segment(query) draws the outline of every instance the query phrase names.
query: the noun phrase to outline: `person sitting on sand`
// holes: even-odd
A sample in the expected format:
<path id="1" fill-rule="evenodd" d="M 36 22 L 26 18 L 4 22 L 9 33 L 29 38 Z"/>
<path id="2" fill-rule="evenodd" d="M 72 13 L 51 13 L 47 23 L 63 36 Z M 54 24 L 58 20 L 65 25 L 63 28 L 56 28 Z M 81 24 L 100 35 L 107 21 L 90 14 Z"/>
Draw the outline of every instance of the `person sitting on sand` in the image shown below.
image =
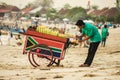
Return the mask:
<path id="1" fill-rule="evenodd" d="M 20 35 L 19 34 L 16 38 L 17 42 L 16 44 L 19 46 L 23 44 L 23 41 Z"/>

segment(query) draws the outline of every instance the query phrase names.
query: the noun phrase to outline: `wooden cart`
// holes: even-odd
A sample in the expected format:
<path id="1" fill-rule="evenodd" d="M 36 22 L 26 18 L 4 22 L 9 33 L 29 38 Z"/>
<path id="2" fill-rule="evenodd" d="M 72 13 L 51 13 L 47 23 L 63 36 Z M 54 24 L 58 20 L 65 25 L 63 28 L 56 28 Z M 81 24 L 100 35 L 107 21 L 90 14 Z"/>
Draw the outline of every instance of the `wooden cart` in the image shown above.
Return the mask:
<path id="1" fill-rule="evenodd" d="M 35 67 L 43 65 L 50 66 L 54 64 L 55 63 L 58 67 L 60 63 L 60 60 L 64 59 L 66 48 L 67 48 L 69 44 L 68 45 L 68 40 L 67 38 L 63 38 L 56 36 L 51 35 L 38 32 L 31 30 L 27 30 L 26 34 L 26 38 L 23 51 L 24 55 L 26 53 L 28 53 L 28 57 L 29 61 L 32 65 L 33 66 Z"/>

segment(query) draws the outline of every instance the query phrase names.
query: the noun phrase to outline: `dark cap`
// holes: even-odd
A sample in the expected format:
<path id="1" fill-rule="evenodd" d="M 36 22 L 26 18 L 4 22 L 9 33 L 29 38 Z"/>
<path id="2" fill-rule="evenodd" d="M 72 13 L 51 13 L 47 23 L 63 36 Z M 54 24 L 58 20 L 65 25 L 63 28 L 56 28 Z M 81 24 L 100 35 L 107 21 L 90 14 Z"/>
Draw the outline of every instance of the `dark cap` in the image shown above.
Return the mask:
<path id="1" fill-rule="evenodd" d="M 86 24 L 82 21 L 84 20 L 78 20 L 75 25 L 79 26 L 84 25 Z"/>

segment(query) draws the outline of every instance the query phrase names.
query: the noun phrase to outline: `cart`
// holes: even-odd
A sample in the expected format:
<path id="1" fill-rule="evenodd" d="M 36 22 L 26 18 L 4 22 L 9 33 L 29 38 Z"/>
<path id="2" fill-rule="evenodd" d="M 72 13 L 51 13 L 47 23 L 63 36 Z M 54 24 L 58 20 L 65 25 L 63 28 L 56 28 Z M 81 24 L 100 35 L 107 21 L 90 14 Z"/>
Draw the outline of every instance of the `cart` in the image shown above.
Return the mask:
<path id="1" fill-rule="evenodd" d="M 69 44 L 68 45 L 69 39 L 67 38 L 63 38 L 56 36 L 51 35 L 38 32 L 37 32 L 33 30 L 27 30 L 26 35 L 25 33 L 26 37 L 23 51 L 23 54 L 26 54 L 27 52 L 29 61 L 33 67 L 35 67 L 39 66 L 44 65 L 48 67 L 54 64 L 56 64 L 58 67 L 60 64 L 60 60 L 64 59 L 65 53 L 66 50 Z"/>

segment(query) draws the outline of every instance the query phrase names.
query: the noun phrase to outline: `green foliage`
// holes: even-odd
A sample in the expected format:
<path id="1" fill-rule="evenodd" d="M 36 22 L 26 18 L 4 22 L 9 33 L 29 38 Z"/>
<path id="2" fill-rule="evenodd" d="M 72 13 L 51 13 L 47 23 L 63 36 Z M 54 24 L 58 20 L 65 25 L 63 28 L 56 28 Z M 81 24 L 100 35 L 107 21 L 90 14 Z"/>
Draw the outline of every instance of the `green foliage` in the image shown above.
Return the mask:
<path id="1" fill-rule="evenodd" d="M 4 2 L 0 2 L 1 5 L 8 5 Z"/>
<path id="2" fill-rule="evenodd" d="M 120 10 L 119 12 L 116 16 L 115 14 L 114 20 L 116 23 L 120 23 Z"/>
<path id="3" fill-rule="evenodd" d="M 93 5 L 92 7 L 95 11 L 96 9 L 97 11 L 98 7 L 97 5 Z"/>
<path id="4" fill-rule="evenodd" d="M 29 4 L 26 5 L 25 8 L 28 8 L 32 6 L 33 5 L 29 3 Z"/>
<path id="5" fill-rule="evenodd" d="M 52 9 L 48 9 L 47 14 L 46 12 L 47 18 L 53 19 L 52 20 L 56 18 L 59 18 L 58 13 L 53 7 Z"/>
<path id="6" fill-rule="evenodd" d="M 94 16 L 93 14 L 89 14 L 87 17 L 87 19 L 92 19 L 94 21 L 100 22 L 104 22 L 108 20 L 109 19 L 105 16 Z"/>
<path id="7" fill-rule="evenodd" d="M 84 9 L 81 7 L 75 7 L 71 9 L 70 10 L 67 14 L 66 17 L 72 21 L 76 21 L 81 18 L 82 19 L 84 19 L 86 17 L 86 13 L 85 9 Z"/>
<path id="8" fill-rule="evenodd" d="M 41 15 L 39 11 L 35 13 L 35 17 L 40 17 Z"/>
<path id="9" fill-rule="evenodd" d="M 107 18 L 106 16 L 99 16 L 101 17 L 97 17 L 96 16 L 95 21 L 97 21 L 100 22 L 98 21 L 104 22 L 108 19 Z"/>
<path id="10" fill-rule="evenodd" d="M 70 9 L 71 8 L 70 3 L 69 5 L 68 3 L 64 5 L 64 9 Z"/>
<path id="11" fill-rule="evenodd" d="M 112 22 L 114 21 L 114 17 L 109 17 L 108 16 L 107 21 Z"/>
<path id="12" fill-rule="evenodd" d="M 53 4 L 53 1 L 51 0 L 42 0 L 40 4 L 43 8 L 51 8 Z"/>
<path id="13" fill-rule="evenodd" d="M 50 11 L 48 12 L 55 13 L 57 12 L 56 9 L 52 8 L 48 10 Z"/>
<path id="14" fill-rule="evenodd" d="M 120 9 L 120 0 L 116 0 L 116 7 Z"/>
<path id="15" fill-rule="evenodd" d="M 93 14 L 89 14 L 88 16 L 87 14 L 87 19 L 91 19 L 95 21 L 96 19 L 96 18 Z"/>
<path id="16" fill-rule="evenodd" d="M 8 6 L 9 5 L 4 2 L 0 2 L 0 5 L 5 5 L 3 6 L 8 7 Z"/>

